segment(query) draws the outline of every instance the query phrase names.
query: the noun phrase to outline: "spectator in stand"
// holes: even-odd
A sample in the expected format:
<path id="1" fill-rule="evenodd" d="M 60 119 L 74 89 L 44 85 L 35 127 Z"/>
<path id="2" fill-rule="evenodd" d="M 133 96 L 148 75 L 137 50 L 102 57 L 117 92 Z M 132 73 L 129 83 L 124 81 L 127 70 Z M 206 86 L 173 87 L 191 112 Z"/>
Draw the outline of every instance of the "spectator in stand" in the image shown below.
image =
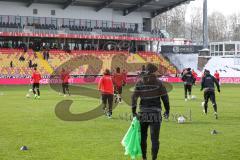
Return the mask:
<path id="1" fill-rule="evenodd" d="M 49 50 L 47 50 L 46 54 L 47 62 L 49 60 L 50 54 L 49 55 Z"/>
<path id="2" fill-rule="evenodd" d="M 146 66 L 144 64 L 141 69 L 141 72 L 138 74 L 141 76 L 145 75 L 147 71 L 146 70 Z"/>
<path id="3" fill-rule="evenodd" d="M 54 44 L 53 49 L 58 49 L 57 44 Z"/>
<path id="4" fill-rule="evenodd" d="M 35 63 L 31 66 L 34 68 L 37 68 L 38 64 L 37 66 L 37 63 Z"/>
<path id="5" fill-rule="evenodd" d="M 10 62 L 10 67 L 13 68 L 13 61 Z"/>
<path id="6" fill-rule="evenodd" d="M 46 49 L 44 49 L 43 54 L 44 61 L 45 60 L 47 60 L 46 55 Z"/>
<path id="7" fill-rule="evenodd" d="M 25 61 L 25 58 L 22 54 L 19 59 L 19 61 Z"/>
<path id="8" fill-rule="evenodd" d="M 214 76 L 215 78 L 218 82 L 219 84 L 220 80 L 220 75 L 218 71 L 216 69 Z"/>
<path id="9" fill-rule="evenodd" d="M 32 60 L 29 60 L 28 64 L 29 68 L 32 68 Z"/>
<path id="10" fill-rule="evenodd" d="M 28 49 L 26 44 L 23 44 L 24 53 L 26 53 Z"/>

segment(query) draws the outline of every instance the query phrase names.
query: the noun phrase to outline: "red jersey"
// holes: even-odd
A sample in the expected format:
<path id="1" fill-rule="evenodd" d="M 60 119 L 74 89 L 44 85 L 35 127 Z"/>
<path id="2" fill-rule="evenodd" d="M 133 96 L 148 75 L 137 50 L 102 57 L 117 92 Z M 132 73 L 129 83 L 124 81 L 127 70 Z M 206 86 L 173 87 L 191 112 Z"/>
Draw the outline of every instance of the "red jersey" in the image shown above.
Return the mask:
<path id="1" fill-rule="evenodd" d="M 68 83 L 68 81 L 70 77 L 70 75 L 66 72 L 62 72 L 61 74 L 61 78 L 63 82 L 64 83 Z"/>
<path id="2" fill-rule="evenodd" d="M 196 72 L 193 71 L 192 74 L 195 79 L 197 79 L 197 75 L 198 76 Z"/>
<path id="3" fill-rule="evenodd" d="M 124 78 L 123 74 L 119 73 L 115 73 L 113 76 L 113 82 L 115 86 L 119 87 L 123 86 L 124 82 Z"/>
<path id="4" fill-rule="evenodd" d="M 39 72 L 38 71 L 34 71 L 32 75 L 33 84 L 34 83 L 39 83 L 41 79 L 41 76 Z"/>
<path id="5" fill-rule="evenodd" d="M 214 76 L 218 81 L 220 79 L 220 75 L 217 71 L 214 75 Z"/>
<path id="6" fill-rule="evenodd" d="M 123 76 L 123 80 L 126 85 L 127 79 L 127 72 L 123 72 L 122 74 Z"/>
<path id="7" fill-rule="evenodd" d="M 114 88 L 112 79 L 110 75 L 105 75 L 100 79 L 99 83 L 98 88 L 103 94 L 112 94 L 113 96 L 114 92 Z"/>

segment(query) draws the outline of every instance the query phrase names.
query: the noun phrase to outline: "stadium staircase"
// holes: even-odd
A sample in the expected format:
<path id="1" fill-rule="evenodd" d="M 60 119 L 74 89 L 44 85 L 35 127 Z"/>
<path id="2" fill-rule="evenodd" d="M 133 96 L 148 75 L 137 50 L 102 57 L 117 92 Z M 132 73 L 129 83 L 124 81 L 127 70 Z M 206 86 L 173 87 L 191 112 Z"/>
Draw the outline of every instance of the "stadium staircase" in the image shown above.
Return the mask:
<path id="1" fill-rule="evenodd" d="M 174 66 L 162 56 L 162 55 L 151 52 L 146 52 L 142 53 L 139 53 L 140 56 L 145 60 L 147 61 L 145 62 L 153 63 L 159 65 L 159 68 L 163 69 L 162 70 L 162 72 L 169 74 L 176 74 L 177 70 L 175 66 Z"/>
<path id="2" fill-rule="evenodd" d="M 38 52 L 36 52 L 36 54 L 38 58 L 40 63 L 49 74 L 53 73 L 54 70 L 53 69 L 50 65 L 46 60 L 44 60 L 42 53 Z"/>
<path id="3" fill-rule="evenodd" d="M 128 63 L 145 63 L 146 61 L 138 54 L 133 54 L 129 56 L 127 60 Z"/>

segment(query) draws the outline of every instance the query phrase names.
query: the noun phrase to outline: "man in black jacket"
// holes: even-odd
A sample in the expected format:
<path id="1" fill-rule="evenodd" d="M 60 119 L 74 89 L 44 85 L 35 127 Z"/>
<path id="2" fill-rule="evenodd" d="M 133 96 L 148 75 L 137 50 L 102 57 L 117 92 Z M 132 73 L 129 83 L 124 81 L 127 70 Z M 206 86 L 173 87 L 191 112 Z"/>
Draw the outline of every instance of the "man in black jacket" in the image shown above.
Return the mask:
<path id="1" fill-rule="evenodd" d="M 183 73 L 182 80 L 184 83 L 184 89 L 185 97 L 185 101 L 187 101 L 187 99 L 191 99 L 192 89 L 192 87 L 196 80 L 195 79 L 191 71 L 191 68 L 188 68 L 186 71 L 186 73 Z M 186 94 L 188 93 L 189 95 Z"/>
<path id="2" fill-rule="evenodd" d="M 215 118 L 218 119 L 217 108 L 216 100 L 215 95 L 215 87 L 214 83 L 216 84 L 219 94 L 220 92 L 220 87 L 219 83 L 216 79 L 215 77 L 210 74 L 210 71 L 206 70 L 205 69 L 204 76 L 202 79 L 201 88 L 201 92 L 204 88 L 204 113 L 207 114 L 208 104 L 209 99 L 210 99 L 213 105 Z"/>
<path id="3" fill-rule="evenodd" d="M 136 83 L 135 89 L 132 96 L 132 110 L 133 116 L 137 116 L 140 122 L 141 128 L 141 144 L 142 154 L 143 160 L 146 160 L 147 156 L 146 157 L 147 145 L 147 137 L 148 127 L 150 126 L 151 137 L 152 145 L 152 160 L 157 160 L 157 158 L 159 147 L 159 140 L 160 128 L 162 120 L 161 111 L 162 110 L 161 105 L 161 100 L 159 99 L 162 99 L 166 111 L 164 112 L 165 117 L 168 117 L 170 108 L 169 103 L 169 99 L 166 88 L 164 87 L 162 83 L 157 77 L 155 73 L 158 69 L 155 65 L 151 64 L 148 64 L 146 68 L 146 74 L 142 76 L 140 80 Z M 140 96 L 140 103 L 139 105 L 140 111 L 137 115 L 136 109 L 137 111 L 137 100 Z"/>

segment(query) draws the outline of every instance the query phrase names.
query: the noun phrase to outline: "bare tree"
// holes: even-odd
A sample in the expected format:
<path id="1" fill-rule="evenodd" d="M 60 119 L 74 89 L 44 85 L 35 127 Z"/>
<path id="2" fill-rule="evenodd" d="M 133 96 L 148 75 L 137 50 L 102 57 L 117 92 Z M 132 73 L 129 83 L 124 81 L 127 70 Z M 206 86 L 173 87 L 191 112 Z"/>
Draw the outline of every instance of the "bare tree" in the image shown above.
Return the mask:
<path id="1" fill-rule="evenodd" d="M 203 26 L 202 22 L 203 20 L 203 16 L 202 7 L 196 8 L 192 8 L 192 9 L 189 21 L 187 23 L 185 18 L 187 7 L 186 5 L 182 5 L 162 14 L 158 16 L 153 19 L 153 28 L 165 30 L 169 33 L 171 37 L 180 38 L 185 38 L 190 39 L 195 42 L 202 42 Z M 240 41 L 240 14 L 233 14 L 227 17 L 219 12 L 213 12 L 208 16 L 209 34 L 209 41 L 224 41 L 229 40 Z"/>
<path id="2" fill-rule="evenodd" d="M 230 40 L 237 41 L 239 41 L 240 39 L 240 14 L 233 14 L 228 17 L 229 30 L 230 30 L 229 32 Z"/>
<path id="3" fill-rule="evenodd" d="M 209 40 L 212 41 L 223 41 L 227 39 L 228 29 L 228 24 L 226 18 L 222 13 L 218 12 L 214 12 L 210 15 L 209 15 L 208 19 L 209 29 Z"/>
<path id="4" fill-rule="evenodd" d="M 153 28 L 162 29 L 166 30 L 172 37 L 184 38 L 186 34 L 185 29 L 185 21 L 186 9 L 186 5 L 182 5 L 182 6 L 177 7 L 169 11 L 158 16 L 153 19 Z"/>
<path id="5" fill-rule="evenodd" d="M 194 41 L 202 41 L 203 25 L 202 21 L 203 17 L 202 8 L 193 8 L 193 10 L 190 16 L 190 18 L 189 29 L 188 29 L 190 33 L 190 37 L 189 38 Z"/>

